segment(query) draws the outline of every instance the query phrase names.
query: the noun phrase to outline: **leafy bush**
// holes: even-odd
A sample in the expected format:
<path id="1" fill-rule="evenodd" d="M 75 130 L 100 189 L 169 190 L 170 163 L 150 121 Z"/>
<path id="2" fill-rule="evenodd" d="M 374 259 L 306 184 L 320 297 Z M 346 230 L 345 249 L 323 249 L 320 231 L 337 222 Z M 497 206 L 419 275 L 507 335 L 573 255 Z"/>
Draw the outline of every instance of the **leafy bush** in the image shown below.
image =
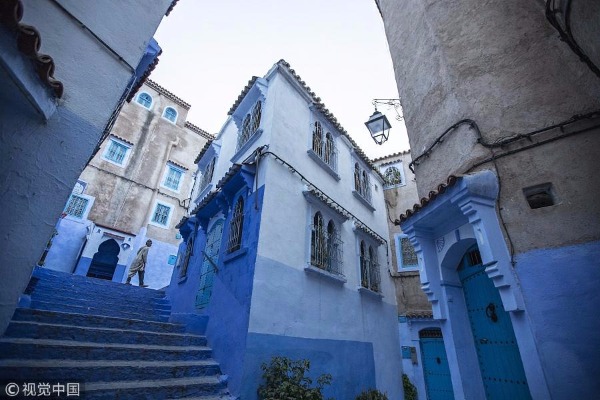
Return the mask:
<path id="1" fill-rule="evenodd" d="M 356 400 L 388 400 L 388 398 L 386 394 L 380 392 L 379 390 L 375 389 L 370 389 L 366 391 L 363 391 L 357 398 L 356 396 Z"/>
<path id="2" fill-rule="evenodd" d="M 413 385 L 406 374 L 403 374 L 402 377 L 403 381 L 404 395 L 405 400 L 417 400 L 418 398 L 417 394 L 417 390 L 414 384 Z"/>
<path id="3" fill-rule="evenodd" d="M 313 382 L 311 378 L 304 376 L 310 368 L 310 360 L 291 360 L 285 357 L 273 357 L 269 365 L 263 363 L 261 367 L 263 371 L 263 376 L 264 384 L 259 385 L 258 394 L 260 400 L 323 400 L 323 396 L 322 391 L 324 386 L 330 384 L 332 379 L 331 374 L 324 374 L 318 377 L 316 387 L 311 387 Z"/>

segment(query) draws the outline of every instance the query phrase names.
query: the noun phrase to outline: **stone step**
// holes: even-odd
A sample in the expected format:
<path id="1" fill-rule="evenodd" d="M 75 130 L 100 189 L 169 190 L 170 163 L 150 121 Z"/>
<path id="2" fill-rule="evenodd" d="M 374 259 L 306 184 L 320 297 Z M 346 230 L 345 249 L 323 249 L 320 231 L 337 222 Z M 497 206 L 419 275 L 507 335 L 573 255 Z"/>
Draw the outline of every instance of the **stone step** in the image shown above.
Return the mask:
<path id="1" fill-rule="evenodd" d="M 77 294 L 77 297 L 93 297 L 98 296 L 112 298 L 120 298 L 125 297 L 133 299 L 137 298 L 142 299 L 163 299 L 166 292 L 153 289 L 143 288 L 133 285 L 127 285 L 120 283 L 111 282 L 109 285 L 95 282 L 82 281 L 78 282 L 70 280 L 66 281 L 49 281 L 42 279 L 35 281 L 31 280 L 26 292 L 31 294 L 44 291 L 54 293 L 68 293 Z"/>
<path id="2" fill-rule="evenodd" d="M 151 297 L 139 297 L 135 295 L 123 296 L 115 297 L 113 293 L 108 291 L 101 296 L 96 294 L 92 297 L 88 291 L 57 291 L 56 288 L 47 288 L 39 290 L 37 288 L 31 295 L 31 300 L 50 301 L 62 300 L 74 303 L 83 302 L 92 302 L 96 303 L 100 302 L 113 305 L 118 304 L 120 305 L 124 303 L 135 305 L 142 305 L 155 308 L 170 307 L 170 301 L 165 297 L 161 298 Z"/>
<path id="3" fill-rule="evenodd" d="M 150 361 L 128 360 L 70 360 L 52 359 L 32 360 L 10 359 L 0 359 L 0 380 L 16 381 L 41 380 L 99 382 L 108 382 L 112 380 L 126 381 L 167 379 L 191 377 L 211 376 L 221 374 L 218 364 L 212 359 L 185 361 Z"/>
<path id="4" fill-rule="evenodd" d="M 215 376 L 207 377 L 196 377 L 156 380 L 132 381 L 119 381 L 84 383 L 83 388 L 83 392 L 86 400 L 121 399 L 158 399 L 171 397 L 178 398 L 196 396 L 213 396 L 226 392 L 226 385 Z"/>
<path id="5" fill-rule="evenodd" d="M 185 326 L 181 324 L 122 318 L 106 316 L 98 316 L 75 313 L 70 313 L 22 308 L 17 308 L 13 316 L 13 320 L 18 321 L 27 321 L 51 324 L 72 325 L 83 327 L 109 327 L 117 329 L 150 331 L 164 333 L 185 333 Z"/>
<path id="6" fill-rule="evenodd" d="M 31 299 L 30 308 L 61 311 L 62 308 L 67 312 L 69 308 L 87 310 L 99 310 L 106 311 L 109 316 L 116 312 L 122 312 L 132 314 L 138 314 L 140 313 L 159 316 L 169 316 L 171 311 L 171 306 L 162 306 L 159 308 L 154 308 L 144 304 L 131 304 L 125 301 L 121 304 L 87 301 L 79 302 L 73 302 L 66 299 L 58 299 L 51 301 L 44 301 L 37 299 Z M 90 311 L 89 314 L 96 314 Z M 86 310 L 82 313 L 88 313 Z M 106 315 L 104 312 L 102 315 Z"/>
<path id="7" fill-rule="evenodd" d="M 73 360 L 117 360 L 168 361 L 204 360 L 211 357 L 211 349 L 205 346 L 169 346 L 113 343 L 100 343 L 65 340 L 19 338 L 2 337 L 0 341 L 0 357 L 15 359 L 49 359 L 54 358 L 58 359 L 65 358 Z"/>
<path id="8" fill-rule="evenodd" d="M 187 346 L 206 346 L 206 337 L 197 335 L 174 333 L 160 333 L 148 331 L 128 330 L 109 328 L 101 328 L 83 327 L 71 325 L 50 324 L 25 321 L 16 321 L 12 320 L 5 333 L 5 337 L 24 338 L 41 338 L 57 340 L 69 340 L 102 343 L 122 343 L 139 344 L 162 345 L 174 346 L 178 345 Z"/>
<path id="9" fill-rule="evenodd" d="M 148 311 L 142 308 L 137 312 L 130 312 L 117 309 L 107 309 L 92 307 L 79 306 L 66 304 L 31 301 L 31 308 L 43 310 L 70 313 L 74 313 L 101 316 L 127 318 L 139 320 L 143 320 L 161 322 L 168 322 L 170 312 L 158 312 Z"/>

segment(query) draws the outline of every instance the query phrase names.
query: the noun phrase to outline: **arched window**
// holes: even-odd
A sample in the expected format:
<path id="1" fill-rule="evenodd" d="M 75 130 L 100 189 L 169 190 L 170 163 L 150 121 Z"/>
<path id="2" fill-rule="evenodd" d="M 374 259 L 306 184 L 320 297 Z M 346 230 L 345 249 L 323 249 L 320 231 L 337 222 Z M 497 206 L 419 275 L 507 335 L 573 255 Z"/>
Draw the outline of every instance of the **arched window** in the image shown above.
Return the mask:
<path id="1" fill-rule="evenodd" d="M 238 142 L 238 149 L 240 148 L 247 142 L 251 135 L 251 117 L 249 113 L 245 118 L 243 122 L 242 129 Z"/>
<path id="2" fill-rule="evenodd" d="M 322 127 L 320 122 L 316 121 L 314 124 L 314 127 L 312 139 L 312 149 L 320 158 L 322 155 Z"/>
<path id="3" fill-rule="evenodd" d="M 202 190 L 211 182 L 213 175 L 216 158 L 213 158 L 209 163 L 205 169 L 202 175 L 202 181 L 200 185 L 200 190 Z"/>
<path id="4" fill-rule="evenodd" d="M 261 116 L 262 110 L 262 103 L 261 101 L 257 101 L 252 110 L 252 115 L 251 134 L 249 135 L 253 135 L 258 129 L 260 125 Z"/>
<path id="5" fill-rule="evenodd" d="M 234 210 L 230 225 L 230 228 L 228 244 L 228 252 L 230 253 L 240 249 L 241 245 L 242 237 L 243 222 L 244 212 L 244 205 L 243 198 L 240 196 L 237 201 Z"/>
<path id="6" fill-rule="evenodd" d="M 369 284 L 368 279 L 368 262 L 369 264 L 368 257 L 366 251 L 366 247 L 364 241 L 360 241 L 360 257 L 361 279 L 361 286 L 367 288 L 368 288 Z"/>
<path id="7" fill-rule="evenodd" d="M 379 267 L 377 253 L 372 246 L 369 246 L 369 289 L 370 289 L 376 292 L 380 292 L 380 286 Z"/>
<path id="8" fill-rule="evenodd" d="M 171 107 L 166 107 L 168 108 L 165 108 L 163 115 L 164 118 L 174 123 L 176 123 L 178 114 L 176 110 L 175 109 Z"/>
<path id="9" fill-rule="evenodd" d="M 400 170 L 396 167 L 392 166 L 387 168 L 384 173 L 385 183 L 387 186 L 391 186 L 398 185 L 402 184 L 402 176 Z"/>
<path id="10" fill-rule="evenodd" d="M 380 280 L 378 259 L 376 249 L 374 249 L 372 245 L 367 246 L 364 241 L 361 240 L 360 245 L 360 256 L 361 278 L 361 286 L 365 288 L 376 292 L 380 292 Z"/>
<path id="11" fill-rule="evenodd" d="M 361 173 L 360 168 L 358 163 L 355 163 L 354 177 L 355 183 L 355 190 L 360 193 L 361 193 Z"/>
<path id="12" fill-rule="evenodd" d="M 143 92 L 139 94 L 137 98 L 137 102 L 146 108 L 149 109 L 151 108 L 153 101 L 152 96 L 145 92 Z"/>
<path id="13" fill-rule="evenodd" d="M 323 228 L 323 218 L 321 213 L 317 212 L 314 216 L 313 221 L 311 232 L 311 264 L 319 268 L 326 269 L 326 234 Z"/>
<path id="14" fill-rule="evenodd" d="M 333 167 L 334 165 L 335 148 L 332 134 L 328 131 L 325 136 L 325 143 L 323 155 L 323 160 L 329 165 Z"/>

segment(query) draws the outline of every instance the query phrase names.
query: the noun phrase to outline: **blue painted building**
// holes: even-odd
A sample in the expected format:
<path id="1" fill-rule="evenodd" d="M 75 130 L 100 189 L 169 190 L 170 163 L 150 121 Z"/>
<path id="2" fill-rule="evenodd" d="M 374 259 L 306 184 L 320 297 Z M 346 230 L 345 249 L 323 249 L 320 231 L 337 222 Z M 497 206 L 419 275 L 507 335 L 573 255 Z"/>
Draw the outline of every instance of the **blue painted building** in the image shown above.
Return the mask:
<path id="1" fill-rule="evenodd" d="M 79 2 L 64 0 L 9 0 L 0 2 L 0 143 L 0 179 L 3 188 L 0 220 L 3 234 L 0 245 L 0 333 L 4 330 L 29 279 L 34 266 L 41 257 L 79 175 L 126 97 L 143 77 L 140 72 L 146 69 L 151 39 L 162 18 L 172 5 L 172 0 L 162 0 L 141 6 L 136 2 Z"/>
<path id="2" fill-rule="evenodd" d="M 193 172 L 195 155 L 189 149 L 202 147 L 212 136 L 186 120 L 190 105 L 149 78 L 122 108 L 116 117 L 112 128 L 80 176 L 66 204 L 43 265 L 50 269 L 119 282 L 123 282 L 139 248 L 150 238 L 153 242 L 145 271 L 145 282 L 150 288 L 159 289 L 169 284 L 181 237 L 174 225 L 187 213 L 190 204 L 189 195 L 196 178 Z M 139 284 L 137 276 L 132 281 Z"/>
<path id="3" fill-rule="evenodd" d="M 394 287 L 390 278 L 385 204 L 383 198 L 383 177 L 318 98 L 285 61 L 281 60 L 263 77 L 253 77 L 230 110 L 229 116 L 218 135 L 203 148 L 196 159 L 200 175 L 192 195 L 196 208 L 178 224 L 184 239 L 167 293 L 173 303 L 173 319 L 186 322 L 191 331 L 205 331 L 216 358 L 227 375 L 229 390 L 244 399 L 254 399 L 261 380 L 261 364 L 276 356 L 311 359 L 311 374 L 331 373 L 334 381 L 325 394 L 340 399 L 351 399 L 367 388 L 378 388 L 392 399 L 402 399 L 401 376 Z"/>
<path id="4" fill-rule="evenodd" d="M 451 7 L 444 1 L 404 2 L 377 0 L 389 43 L 412 152 L 411 167 L 415 173 L 420 201 L 395 218 L 415 248 L 418 261 L 421 286 L 431 304 L 436 334 L 429 332 L 420 341 L 423 363 L 431 371 L 447 361 L 450 378 L 451 393 L 444 398 L 469 399 L 585 399 L 598 398 L 600 391 L 600 337 L 596 307 L 600 302 L 600 216 L 597 156 L 600 151 L 600 89 L 598 23 L 600 11 L 595 1 L 500 2 L 458 1 Z M 443 385 L 438 379 L 429 389 Z"/>

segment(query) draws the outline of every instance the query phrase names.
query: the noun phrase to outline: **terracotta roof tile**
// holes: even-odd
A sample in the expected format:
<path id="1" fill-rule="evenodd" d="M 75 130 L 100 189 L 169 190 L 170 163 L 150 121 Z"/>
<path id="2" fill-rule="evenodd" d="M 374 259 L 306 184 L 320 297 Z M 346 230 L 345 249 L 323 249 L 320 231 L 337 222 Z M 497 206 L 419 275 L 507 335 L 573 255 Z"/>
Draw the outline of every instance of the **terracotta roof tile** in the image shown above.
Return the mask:
<path id="1" fill-rule="evenodd" d="M 458 181 L 459 177 L 453 176 L 455 175 L 450 175 L 445 182 L 437 186 L 436 190 L 430 191 L 427 197 L 421 198 L 419 202 L 415 204 L 412 208 L 405 211 L 405 213 L 401 214 L 399 220 L 400 222 L 404 222 L 419 211 L 425 207 L 439 195 L 444 193 L 447 189 L 452 186 Z"/>
<path id="2" fill-rule="evenodd" d="M 418 311 L 407 312 L 405 316 L 408 318 L 419 319 L 429 319 L 433 318 L 433 312 L 429 311 L 420 310 Z"/>
<path id="3" fill-rule="evenodd" d="M 407 154 L 410 154 L 410 149 L 409 149 L 407 150 L 406 150 L 383 156 L 376 158 L 372 160 L 374 163 L 380 161 L 395 157 Z"/>
<path id="4" fill-rule="evenodd" d="M 168 164 L 169 163 L 179 168 L 187 171 L 188 169 L 188 168 L 179 163 L 176 162 L 172 160 L 168 160 Z"/>
<path id="5" fill-rule="evenodd" d="M 184 126 L 189 129 L 198 134 L 210 140 L 214 139 L 214 135 L 211 134 L 207 132 L 195 125 L 188 121 L 186 121 Z"/>
<path id="6" fill-rule="evenodd" d="M 179 105 L 186 109 L 190 109 L 191 105 L 180 98 L 157 83 L 150 79 L 148 79 L 145 83 L 147 86 L 155 90 L 169 99 Z"/>
<path id="7" fill-rule="evenodd" d="M 62 82 L 54 78 L 55 65 L 53 59 L 48 55 L 39 53 L 41 42 L 41 36 L 38 30 L 32 26 L 20 23 L 23 16 L 23 3 L 19 0 L 5 0 L 0 2 L 0 23 L 4 25 L 10 30 L 16 33 L 16 40 L 19 51 L 32 60 L 37 74 L 43 82 L 51 88 L 55 96 L 59 98 L 63 96 L 64 87 Z"/>
<path id="8" fill-rule="evenodd" d="M 226 173 L 219 181 L 216 185 L 216 189 L 221 189 L 231 178 L 239 172 L 242 166 L 241 164 L 233 164 Z"/>
<path id="9" fill-rule="evenodd" d="M 129 144 L 130 146 L 134 146 L 134 143 L 124 138 L 119 136 L 112 133 L 109 135 L 112 136 L 125 143 Z"/>
<path id="10" fill-rule="evenodd" d="M 160 55 L 162 54 L 162 49 L 161 49 L 151 64 L 147 68 L 142 76 L 137 82 L 130 92 L 126 100 L 128 102 L 130 102 L 143 85 L 149 81 L 149 77 L 152 72 L 158 64 Z"/>
<path id="11" fill-rule="evenodd" d="M 228 112 L 227 115 L 232 115 L 243 99 L 247 94 L 258 78 L 257 76 L 253 76 L 248 82 Z"/>
<path id="12" fill-rule="evenodd" d="M 172 11 L 178 2 L 180 0 L 173 0 L 170 5 L 166 12 L 165 11 L 165 16 L 169 16 Z"/>

